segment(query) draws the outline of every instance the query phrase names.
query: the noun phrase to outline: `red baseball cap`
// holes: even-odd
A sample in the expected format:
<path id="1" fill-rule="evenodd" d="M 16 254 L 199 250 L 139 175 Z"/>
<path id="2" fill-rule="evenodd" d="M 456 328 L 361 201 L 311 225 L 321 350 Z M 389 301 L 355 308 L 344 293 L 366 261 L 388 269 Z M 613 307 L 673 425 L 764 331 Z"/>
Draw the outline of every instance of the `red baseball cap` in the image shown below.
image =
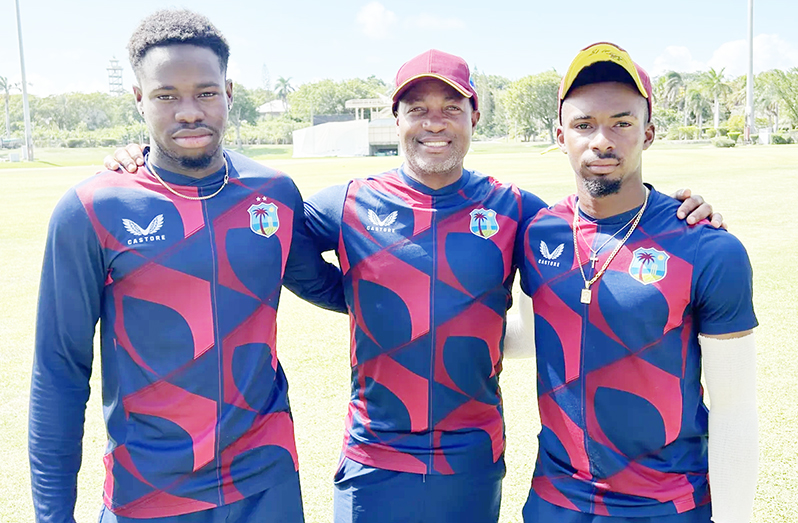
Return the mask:
<path id="1" fill-rule="evenodd" d="M 470 98 L 474 109 L 478 109 L 478 99 L 475 87 L 470 77 L 470 71 L 467 63 L 462 58 L 435 49 L 431 49 L 413 58 L 400 67 L 395 79 L 396 87 L 392 95 L 393 107 L 393 112 L 396 113 L 398 103 L 403 94 L 417 81 L 428 78 L 435 78 L 446 83 L 456 90 L 466 98 Z"/>
<path id="2" fill-rule="evenodd" d="M 642 96 L 647 99 L 650 120 L 652 113 L 652 84 L 647 72 L 633 61 L 627 51 L 614 44 L 606 42 L 600 42 L 591 45 L 580 51 L 571 63 L 565 75 L 563 76 L 558 95 L 558 115 L 561 123 L 561 116 L 562 104 L 581 72 L 588 67 L 601 62 L 613 63 L 619 66 L 618 72 L 622 70 L 627 73 Z M 587 84 L 613 80 L 612 76 L 598 75 L 595 80 L 579 83 L 580 87 Z"/>

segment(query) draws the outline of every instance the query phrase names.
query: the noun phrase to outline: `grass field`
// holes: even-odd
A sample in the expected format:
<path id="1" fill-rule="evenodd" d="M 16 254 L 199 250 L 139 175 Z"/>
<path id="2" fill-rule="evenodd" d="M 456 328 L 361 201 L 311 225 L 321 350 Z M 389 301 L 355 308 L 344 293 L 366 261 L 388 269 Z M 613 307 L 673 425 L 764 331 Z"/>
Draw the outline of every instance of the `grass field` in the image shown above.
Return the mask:
<path id="1" fill-rule="evenodd" d="M 798 346 L 795 336 L 798 331 L 798 271 L 794 266 L 798 248 L 798 236 L 789 224 L 798 198 L 798 146 L 763 146 L 723 149 L 701 146 L 676 147 L 657 143 L 644 157 L 646 179 L 665 192 L 681 187 L 692 187 L 722 211 L 732 231 L 745 243 L 755 269 L 755 304 L 761 326 L 757 329 L 760 430 L 760 469 L 754 519 L 756 523 L 798 522 Z M 27 408 L 38 278 L 47 222 L 53 206 L 67 188 L 95 172 L 105 150 L 41 151 L 45 163 L 24 169 L 6 164 L 0 168 L 0 261 L 0 339 L 5 339 L 0 367 L 0 523 L 20 523 L 33 521 L 26 449 Z M 344 317 L 316 309 L 286 292 L 280 307 L 278 347 L 291 384 L 291 401 L 295 417 L 307 521 L 311 523 L 331 521 L 332 477 L 340 449 L 349 382 L 347 321 Z M 521 522 L 520 511 L 527 493 L 536 451 L 537 420 L 534 363 L 527 360 L 508 360 L 502 375 L 508 443 L 507 466 L 501 522 Z M 573 191 L 573 176 L 562 153 L 539 154 L 541 147 L 475 144 L 465 164 L 506 181 L 513 181 L 552 203 Z M 378 173 L 399 164 L 398 158 L 368 158 L 292 160 L 287 149 L 263 148 L 254 156 L 292 175 L 305 195 L 355 176 Z M 99 372 L 95 372 L 88 412 L 76 516 L 79 523 L 97 521 L 103 475 L 101 459 L 105 443 L 99 392 Z"/>

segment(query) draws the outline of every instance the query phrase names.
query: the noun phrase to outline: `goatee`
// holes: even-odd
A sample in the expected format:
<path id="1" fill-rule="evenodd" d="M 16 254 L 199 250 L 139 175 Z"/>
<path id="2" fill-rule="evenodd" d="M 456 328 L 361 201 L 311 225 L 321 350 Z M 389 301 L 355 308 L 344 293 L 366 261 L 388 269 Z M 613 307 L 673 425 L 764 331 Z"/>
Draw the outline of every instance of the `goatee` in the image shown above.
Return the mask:
<path id="1" fill-rule="evenodd" d="M 622 185 L 622 179 L 591 178 L 592 179 L 584 179 L 583 184 L 586 190 L 591 197 L 598 198 L 605 197 L 619 192 Z"/>

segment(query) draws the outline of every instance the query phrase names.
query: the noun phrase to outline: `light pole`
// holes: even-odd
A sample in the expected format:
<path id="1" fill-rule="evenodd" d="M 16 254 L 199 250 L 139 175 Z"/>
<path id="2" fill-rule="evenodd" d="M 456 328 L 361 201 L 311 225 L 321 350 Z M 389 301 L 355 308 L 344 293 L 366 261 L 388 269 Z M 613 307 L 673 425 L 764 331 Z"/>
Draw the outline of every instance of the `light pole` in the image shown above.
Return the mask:
<path id="1" fill-rule="evenodd" d="M 750 143 L 750 137 L 755 125 L 755 116 L 753 102 L 754 83 L 753 68 L 753 0 L 748 0 L 748 46 L 749 50 L 747 83 L 746 114 L 744 132 L 744 142 Z"/>
<path id="2" fill-rule="evenodd" d="M 15 0 L 16 8 L 17 23 L 19 46 L 22 85 L 23 103 L 23 107 L 25 130 L 25 136 L 24 159 L 28 161 L 34 161 L 34 153 L 28 100 L 27 91 L 27 85 L 24 59 L 19 0 Z"/>

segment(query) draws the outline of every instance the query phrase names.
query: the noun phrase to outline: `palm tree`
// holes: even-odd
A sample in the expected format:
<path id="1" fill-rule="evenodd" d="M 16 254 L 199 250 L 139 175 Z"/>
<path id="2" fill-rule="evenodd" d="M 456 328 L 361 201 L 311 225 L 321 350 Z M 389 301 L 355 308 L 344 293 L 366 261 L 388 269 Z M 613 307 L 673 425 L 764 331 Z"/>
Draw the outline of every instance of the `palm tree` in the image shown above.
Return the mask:
<path id="1" fill-rule="evenodd" d="M 17 88 L 17 84 L 11 84 L 7 78 L 0 76 L 0 91 L 2 91 L 4 95 L 5 113 L 5 136 L 10 136 L 10 90 Z"/>
<path id="2" fill-rule="evenodd" d="M 776 79 L 773 71 L 767 71 L 760 74 L 755 77 L 755 106 L 761 107 L 768 118 L 769 124 L 772 132 L 777 132 L 779 127 L 779 120 L 781 99 L 775 85 Z"/>
<path id="3" fill-rule="evenodd" d="M 652 254 L 645 252 L 638 254 L 638 260 L 641 262 L 639 268 L 638 273 L 638 277 L 639 281 L 644 282 L 643 275 L 643 271 L 646 266 L 650 263 L 654 263 L 654 257 Z"/>
<path id="4" fill-rule="evenodd" d="M 479 211 L 474 214 L 474 218 L 477 223 L 478 232 L 481 237 L 485 237 L 483 230 L 483 223 L 486 219 L 485 212 Z"/>
<path id="5" fill-rule="evenodd" d="M 663 75 L 658 83 L 660 83 L 662 91 L 661 94 L 662 98 L 661 102 L 666 109 L 678 103 L 681 97 L 683 89 L 685 85 L 681 75 L 674 71 L 670 71 Z"/>
<path id="6" fill-rule="evenodd" d="M 275 85 L 275 92 L 282 101 L 285 109 L 287 109 L 287 97 L 289 93 L 295 90 L 290 84 L 291 77 L 285 78 L 281 76 L 276 80 Z"/>
<path id="7" fill-rule="evenodd" d="M 696 120 L 697 134 L 696 138 L 700 138 L 702 133 L 703 119 L 703 111 L 709 108 L 708 100 L 706 99 L 700 89 L 697 89 L 689 86 L 685 96 L 685 114 L 692 113 L 694 114 Z"/>
<path id="8" fill-rule="evenodd" d="M 259 223 L 259 227 L 263 235 L 266 235 L 266 231 L 264 227 L 264 217 L 269 217 L 269 212 L 265 209 L 261 207 L 254 210 L 254 215 L 258 217 Z"/>
<path id="9" fill-rule="evenodd" d="M 720 97 L 725 94 L 732 94 L 731 86 L 724 81 L 724 72 L 725 68 L 721 68 L 720 71 L 715 71 L 713 67 L 707 72 L 702 74 L 699 82 L 701 86 L 713 99 L 714 127 L 717 131 L 719 127 L 719 113 Z"/>

